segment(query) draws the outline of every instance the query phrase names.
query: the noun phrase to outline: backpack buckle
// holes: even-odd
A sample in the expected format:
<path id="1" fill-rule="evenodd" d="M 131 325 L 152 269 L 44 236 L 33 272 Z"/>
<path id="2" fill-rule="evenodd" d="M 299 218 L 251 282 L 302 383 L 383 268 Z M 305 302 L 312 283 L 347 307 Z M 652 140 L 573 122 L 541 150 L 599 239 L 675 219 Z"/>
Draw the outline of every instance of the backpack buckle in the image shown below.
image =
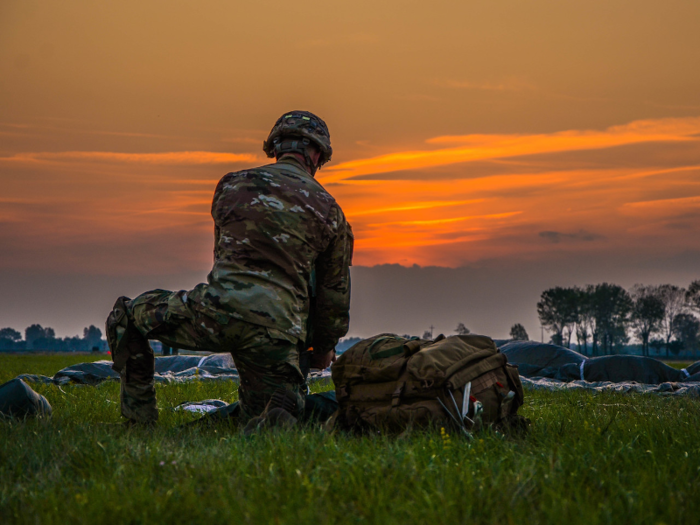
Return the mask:
<path id="1" fill-rule="evenodd" d="M 400 382 L 395 391 L 392 394 L 392 408 L 393 408 L 397 407 L 400 403 L 400 399 L 406 384 L 405 382 Z"/>
<path id="2" fill-rule="evenodd" d="M 336 389 L 336 394 L 338 399 L 344 399 L 348 397 L 349 397 L 349 393 L 348 388 L 346 384 L 340 384 Z"/>

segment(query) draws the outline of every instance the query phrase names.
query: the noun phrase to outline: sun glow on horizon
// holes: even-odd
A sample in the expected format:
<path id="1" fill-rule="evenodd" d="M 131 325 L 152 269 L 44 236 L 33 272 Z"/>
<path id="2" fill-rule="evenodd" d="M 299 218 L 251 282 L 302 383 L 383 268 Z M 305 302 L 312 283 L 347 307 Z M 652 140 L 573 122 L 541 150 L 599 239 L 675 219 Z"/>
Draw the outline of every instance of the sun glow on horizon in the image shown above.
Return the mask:
<path id="1" fill-rule="evenodd" d="M 341 162 L 319 172 L 319 178 L 339 201 L 354 229 L 356 240 L 355 264 L 412 263 L 451 266 L 503 254 L 531 256 L 554 248 L 563 250 L 604 249 L 608 243 L 635 245 L 634 231 L 657 237 L 697 227 L 692 218 L 700 216 L 700 117 L 640 121 L 599 131 L 570 131 L 548 134 L 442 136 L 425 140 L 426 145 L 468 143 L 468 147 L 401 152 Z M 0 219 L 7 224 L 21 224 L 27 238 L 42 239 L 50 231 L 51 243 L 68 246 L 78 238 L 88 241 L 107 234 L 121 238 L 168 231 L 167 236 L 211 235 L 209 211 L 216 179 L 212 178 L 212 166 L 223 165 L 228 172 L 261 163 L 256 153 L 222 153 L 202 151 L 127 153 L 69 151 L 25 153 L 0 158 L 0 167 L 28 174 L 40 166 L 52 175 L 43 184 L 53 192 L 38 199 L 24 185 L 11 183 L 0 201 Z M 54 223 L 47 231 L 35 218 L 48 217 Z M 681 148 L 682 156 L 668 155 L 667 148 Z M 211 258 L 206 252 L 189 259 Z M 541 231 L 561 233 L 539 237 Z"/>

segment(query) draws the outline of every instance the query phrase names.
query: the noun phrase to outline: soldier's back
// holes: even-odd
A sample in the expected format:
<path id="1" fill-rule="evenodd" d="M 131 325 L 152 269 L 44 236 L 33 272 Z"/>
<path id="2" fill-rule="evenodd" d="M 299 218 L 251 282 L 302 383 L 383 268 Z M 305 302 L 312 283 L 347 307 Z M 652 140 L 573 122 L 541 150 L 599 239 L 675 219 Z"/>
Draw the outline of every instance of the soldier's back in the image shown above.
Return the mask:
<path id="1" fill-rule="evenodd" d="M 234 317 L 279 330 L 300 339 L 305 335 L 305 316 L 308 311 L 308 289 L 315 260 L 344 225 L 345 219 L 332 196 L 294 160 L 283 159 L 275 164 L 228 174 L 222 178 L 217 187 L 212 206 L 212 213 L 215 223 L 215 261 L 202 301 L 205 306 Z"/>

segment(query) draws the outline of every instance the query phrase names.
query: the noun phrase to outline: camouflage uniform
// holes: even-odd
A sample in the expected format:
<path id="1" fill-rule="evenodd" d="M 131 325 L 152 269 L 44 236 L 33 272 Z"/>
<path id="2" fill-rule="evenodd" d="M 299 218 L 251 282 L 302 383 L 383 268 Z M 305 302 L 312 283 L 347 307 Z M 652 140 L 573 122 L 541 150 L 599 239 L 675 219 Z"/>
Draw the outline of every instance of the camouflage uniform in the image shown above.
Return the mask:
<path id="1" fill-rule="evenodd" d="M 319 353 L 331 351 L 349 327 L 350 269 L 353 245 L 352 231 L 337 203 L 294 157 L 284 156 L 276 164 L 227 174 L 217 185 L 212 206 L 212 214 L 215 224 L 214 266 L 205 282 L 186 292 L 150 291 L 132 300 L 119 299 L 107 324 L 116 369 L 122 374 L 122 414 L 131 420 L 147 422 L 157 419 L 154 383 L 154 355 L 146 340 L 155 339 L 171 347 L 218 352 L 231 352 L 240 376 L 239 396 L 244 419 L 260 414 L 274 391 L 282 386 L 296 397 L 298 410 L 303 410 L 305 378 L 300 366 L 300 352 L 311 346 Z M 124 335 L 124 345 L 116 345 L 119 334 Z M 118 331 L 117 325 L 135 328 Z M 123 321 L 118 320 L 121 307 Z"/>

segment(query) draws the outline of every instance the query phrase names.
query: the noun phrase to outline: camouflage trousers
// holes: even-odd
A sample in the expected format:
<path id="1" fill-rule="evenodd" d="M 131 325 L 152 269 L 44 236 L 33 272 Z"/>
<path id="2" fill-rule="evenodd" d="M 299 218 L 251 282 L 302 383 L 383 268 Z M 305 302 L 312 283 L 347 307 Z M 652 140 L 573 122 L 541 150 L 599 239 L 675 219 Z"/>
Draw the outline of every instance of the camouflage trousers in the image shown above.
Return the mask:
<path id="1" fill-rule="evenodd" d="M 303 413 L 306 389 L 305 380 L 299 366 L 299 351 L 296 339 L 276 330 L 234 319 L 209 316 L 182 291 L 153 290 L 126 302 L 127 316 L 136 329 L 131 331 L 128 347 L 130 355 L 121 374 L 121 412 L 126 418 L 140 422 L 154 422 L 158 417 L 154 379 L 155 357 L 148 343 L 148 339 L 157 340 L 167 346 L 190 350 L 231 353 L 239 374 L 240 382 L 238 390 L 241 409 L 241 423 L 261 414 L 275 391 L 281 387 L 292 393 L 297 402 L 298 415 Z"/>

